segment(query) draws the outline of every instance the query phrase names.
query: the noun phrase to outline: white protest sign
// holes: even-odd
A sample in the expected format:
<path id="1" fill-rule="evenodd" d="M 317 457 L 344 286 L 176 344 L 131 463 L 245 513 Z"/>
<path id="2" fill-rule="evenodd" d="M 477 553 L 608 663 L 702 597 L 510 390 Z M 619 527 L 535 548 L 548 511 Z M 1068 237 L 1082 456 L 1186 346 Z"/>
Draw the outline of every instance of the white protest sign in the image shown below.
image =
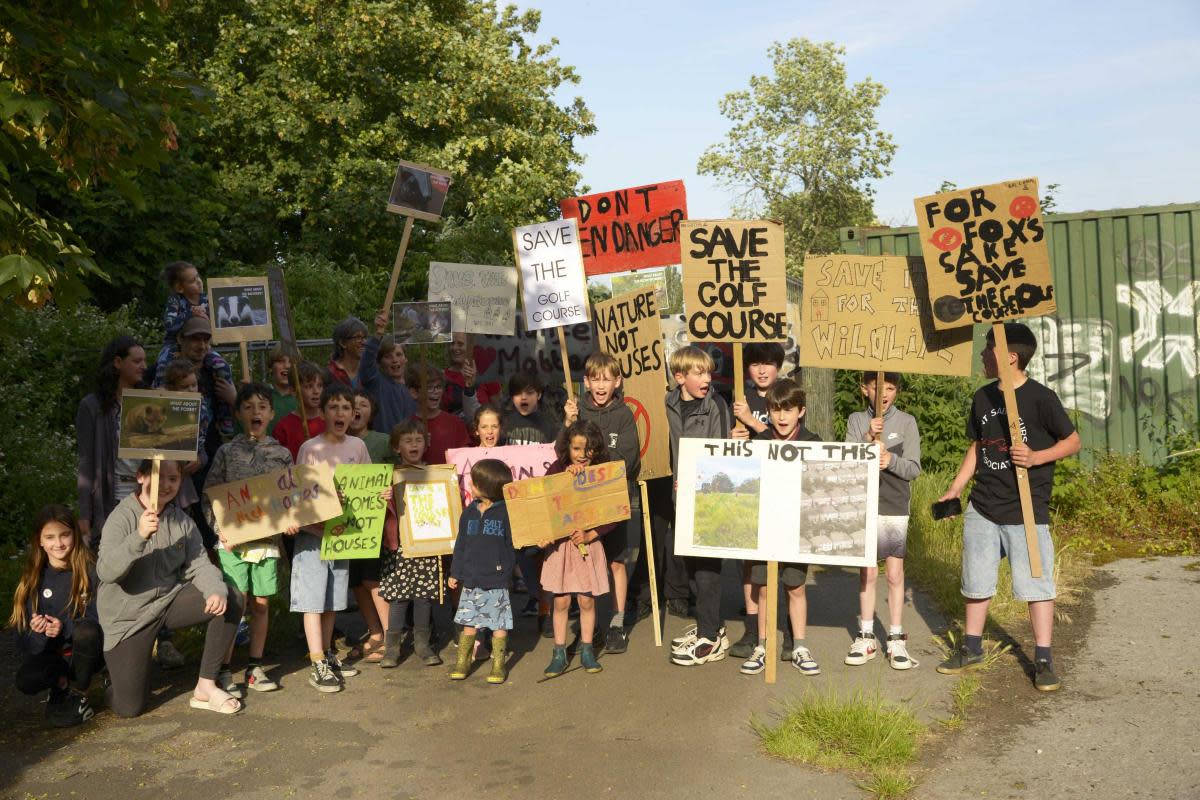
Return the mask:
<path id="1" fill-rule="evenodd" d="M 452 331 L 503 336 L 513 336 L 515 332 L 517 273 L 514 267 L 436 262 L 430 262 L 428 277 L 428 301 L 451 301 L 453 320 Z"/>
<path id="2" fill-rule="evenodd" d="M 526 330 L 532 331 L 589 321 L 589 304 L 576 219 L 561 219 L 549 222 L 516 228 L 513 234 L 515 258 L 521 273 L 523 307 Z"/>

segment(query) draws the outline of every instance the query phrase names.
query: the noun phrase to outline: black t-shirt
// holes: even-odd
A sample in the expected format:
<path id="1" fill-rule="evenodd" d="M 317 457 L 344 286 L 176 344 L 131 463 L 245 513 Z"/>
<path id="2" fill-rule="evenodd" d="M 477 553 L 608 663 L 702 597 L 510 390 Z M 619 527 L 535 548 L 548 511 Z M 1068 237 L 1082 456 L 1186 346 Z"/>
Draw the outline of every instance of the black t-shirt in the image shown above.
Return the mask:
<path id="1" fill-rule="evenodd" d="M 968 438 L 979 443 L 974 485 L 969 501 L 981 515 L 997 524 L 1022 524 L 1022 517 L 1014 467 L 1009 456 L 1009 432 L 1003 396 L 998 381 L 979 389 L 975 394 L 966 429 Z M 1030 379 L 1015 390 L 1024 441 L 1033 450 L 1047 449 L 1068 436 L 1076 430 L 1055 392 Z M 1038 524 L 1049 524 L 1049 505 L 1055 465 L 1051 462 L 1031 469 L 1028 473 L 1035 519 Z"/>
<path id="2" fill-rule="evenodd" d="M 539 408 L 527 416 L 523 416 L 514 409 L 504 414 L 502 425 L 507 445 L 525 445 L 532 444 L 553 443 L 557 437 L 560 426 L 558 422 L 545 414 Z"/>
<path id="3" fill-rule="evenodd" d="M 753 383 L 747 382 L 745 392 L 745 400 L 751 413 L 758 422 L 769 427 L 770 423 L 769 418 L 769 414 L 765 396 L 759 396 L 757 389 Z"/>

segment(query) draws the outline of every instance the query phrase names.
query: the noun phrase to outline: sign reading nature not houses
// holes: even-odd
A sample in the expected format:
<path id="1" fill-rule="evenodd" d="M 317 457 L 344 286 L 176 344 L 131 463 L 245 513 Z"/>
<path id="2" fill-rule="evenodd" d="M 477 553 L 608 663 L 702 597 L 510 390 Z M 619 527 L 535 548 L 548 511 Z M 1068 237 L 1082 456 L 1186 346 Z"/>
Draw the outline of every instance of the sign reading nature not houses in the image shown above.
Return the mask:
<path id="1" fill-rule="evenodd" d="M 675 554 L 864 567 L 876 565 L 878 466 L 878 445 L 873 443 L 750 441 L 684 438 L 680 440 L 675 535 Z"/>
<path id="2" fill-rule="evenodd" d="M 972 331 L 969 326 L 936 332 L 932 322 L 923 261 L 916 257 L 837 255 L 810 255 L 805 261 L 806 288 L 800 326 L 800 365 L 855 370 L 881 370 L 927 374 L 969 376 L 972 365 Z"/>
<path id="3" fill-rule="evenodd" d="M 373 558 L 380 554 L 386 504 L 379 494 L 392 485 L 392 465 L 362 464 L 340 464 L 335 467 L 334 479 L 343 501 L 343 512 L 338 516 L 325 521 L 320 553 L 321 560 Z"/>
<path id="4" fill-rule="evenodd" d="M 683 181 L 672 181 L 565 199 L 560 204 L 563 217 L 577 219 L 585 272 L 594 275 L 675 264 L 680 263 L 679 225 L 687 217 L 686 196 Z"/>
<path id="5" fill-rule="evenodd" d="M 289 528 L 321 523 L 343 513 L 334 482 L 334 470 L 328 467 L 302 466 L 289 467 L 247 479 L 205 488 L 205 493 L 210 499 L 218 528 L 228 544 L 233 545 L 268 538 Z"/>
<path id="6" fill-rule="evenodd" d="M 926 262 L 935 328 L 942 329 L 980 323 L 1006 322 L 1019 317 L 1053 314 L 1056 310 L 1044 221 L 1039 203 L 1037 178 L 1029 178 L 942 193 L 914 200 L 918 227 Z"/>
<path id="7" fill-rule="evenodd" d="M 671 474 L 665 408 L 662 400 L 666 384 L 666 362 L 655 289 L 645 288 L 596 304 L 594 314 L 599 337 L 598 348 L 614 356 L 620 364 L 625 404 L 629 405 L 636 421 L 640 443 L 641 471 L 638 479 L 647 480 Z"/>
<path id="8" fill-rule="evenodd" d="M 624 462 L 616 461 L 587 467 L 577 475 L 565 473 L 513 482 L 503 487 L 509 520 L 518 522 L 512 525 L 513 545 L 518 548 L 564 538 L 576 530 L 589 530 L 601 525 L 629 519 L 631 515 Z"/>
<path id="9" fill-rule="evenodd" d="M 691 342 L 784 342 L 787 337 L 787 304 L 784 235 L 781 223 L 770 221 L 719 220 L 715 221 L 685 221 L 681 224 L 684 300 L 687 334 Z"/>
<path id="10" fill-rule="evenodd" d="M 517 271 L 515 267 L 431 262 L 428 275 L 428 301 L 450 301 L 453 314 L 453 332 L 510 336 L 515 334 Z"/>
<path id="11" fill-rule="evenodd" d="M 526 331 L 532 331 L 589 321 L 587 292 L 576 219 L 561 219 L 517 228 L 513 235 L 516 259 L 521 275 L 522 297 Z"/>

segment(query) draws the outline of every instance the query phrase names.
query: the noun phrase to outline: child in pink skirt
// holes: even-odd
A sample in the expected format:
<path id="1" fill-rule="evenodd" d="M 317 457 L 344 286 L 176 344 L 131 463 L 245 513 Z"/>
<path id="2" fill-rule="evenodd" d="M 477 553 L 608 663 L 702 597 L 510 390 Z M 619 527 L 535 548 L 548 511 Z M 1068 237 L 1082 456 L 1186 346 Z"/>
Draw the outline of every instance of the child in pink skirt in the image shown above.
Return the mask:
<path id="1" fill-rule="evenodd" d="M 580 661 L 589 674 L 603 670 L 596 658 L 592 642 L 595 625 L 595 597 L 609 593 L 606 554 L 598 539 L 616 526 L 610 524 L 586 531 L 575 530 L 569 538 L 541 544 L 549 548 L 541 570 L 541 583 L 543 590 L 553 595 L 553 624 L 555 645 L 551 662 L 544 672 L 548 678 L 563 674 L 568 664 L 566 641 L 569 611 L 572 595 L 576 597 L 580 612 Z M 555 446 L 558 459 L 547 471 L 547 475 L 565 472 L 577 474 L 592 463 L 604 463 L 610 458 L 600 429 L 593 422 L 577 421 L 569 426 L 560 436 Z"/>

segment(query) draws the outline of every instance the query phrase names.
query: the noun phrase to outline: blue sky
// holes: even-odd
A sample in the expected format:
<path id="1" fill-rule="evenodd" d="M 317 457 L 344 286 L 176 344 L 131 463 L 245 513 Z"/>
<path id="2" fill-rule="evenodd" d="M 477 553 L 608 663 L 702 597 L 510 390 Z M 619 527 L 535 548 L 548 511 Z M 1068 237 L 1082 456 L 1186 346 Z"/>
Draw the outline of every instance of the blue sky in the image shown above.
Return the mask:
<path id="1" fill-rule="evenodd" d="M 582 83 L 565 89 L 563 99 L 581 95 L 595 115 L 599 133 L 582 141 L 584 182 L 595 192 L 682 177 L 688 190 L 689 217 L 727 217 L 735 195 L 694 170 L 704 148 L 723 139 L 729 126 L 717 104 L 727 92 L 747 87 L 750 75 L 770 73 L 767 47 L 795 36 L 842 44 L 851 82 L 869 76 L 889 88 L 877 118 L 898 145 L 890 176 L 876 183 L 876 215 L 885 224 L 912 224 L 914 197 L 935 191 L 943 178 L 965 186 L 1033 175 L 1060 184 L 1057 212 L 1200 201 L 1200 4 L 1197 0 L 1069 3 L 902 2 L 712 1 L 681 3 L 621 0 L 593 3 L 521 0 L 520 6 L 540 8 L 543 21 L 535 41 L 559 40 L 555 53 L 579 72 Z"/>

